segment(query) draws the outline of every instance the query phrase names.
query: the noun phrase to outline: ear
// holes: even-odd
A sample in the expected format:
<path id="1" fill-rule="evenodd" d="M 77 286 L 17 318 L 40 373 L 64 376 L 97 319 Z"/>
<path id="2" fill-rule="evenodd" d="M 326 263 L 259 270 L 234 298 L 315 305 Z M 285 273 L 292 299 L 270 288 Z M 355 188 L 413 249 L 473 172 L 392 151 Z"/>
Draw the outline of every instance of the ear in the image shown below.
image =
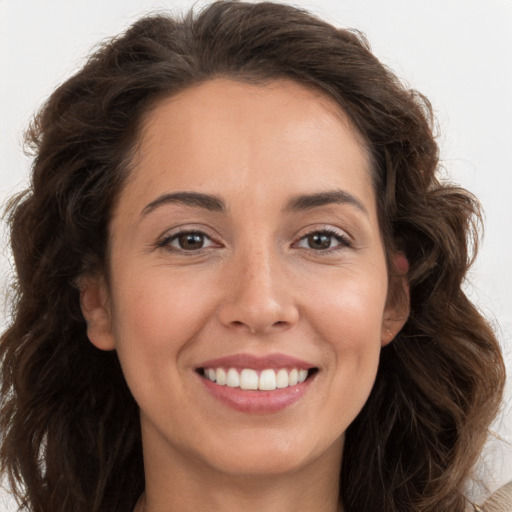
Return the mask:
<path id="1" fill-rule="evenodd" d="M 87 334 L 89 339 L 98 349 L 107 351 L 115 349 L 115 340 L 112 331 L 108 292 L 103 278 L 97 277 L 82 277 L 79 283 L 81 309 L 87 324 Z"/>
<path id="2" fill-rule="evenodd" d="M 399 252 L 391 258 L 390 281 L 387 301 L 383 319 L 381 337 L 381 345 L 384 346 L 390 343 L 400 331 L 409 317 L 410 311 L 410 300 L 409 285 L 407 276 L 409 267 L 409 263 L 403 253 Z"/>

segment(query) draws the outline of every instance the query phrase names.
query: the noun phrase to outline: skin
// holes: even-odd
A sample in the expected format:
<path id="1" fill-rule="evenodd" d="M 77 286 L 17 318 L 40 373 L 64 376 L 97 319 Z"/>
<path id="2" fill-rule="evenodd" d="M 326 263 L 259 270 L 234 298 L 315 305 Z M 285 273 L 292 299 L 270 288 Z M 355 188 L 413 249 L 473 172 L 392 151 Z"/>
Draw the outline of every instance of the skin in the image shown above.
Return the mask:
<path id="1" fill-rule="evenodd" d="M 211 510 L 232 511 L 334 511 L 338 509 L 338 481 L 345 431 L 366 401 L 375 379 L 381 347 L 390 342 L 406 320 L 407 312 L 387 305 L 388 279 L 385 251 L 379 230 L 375 197 L 370 178 L 368 154 L 361 139 L 337 105 L 320 93 L 284 79 L 260 86 L 216 78 L 161 102 L 148 115 L 142 131 L 133 173 L 122 191 L 110 225 L 111 248 L 109 289 L 100 277 L 84 278 L 81 297 L 91 342 L 103 350 L 117 350 L 128 384 L 140 408 L 146 478 L 145 511 L 155 512 Z M 306 360 L 319 369 L 302 398 L 291 406 L 270 414 L 253 414 L 232 409 L 207 393 L 195 369 L 201 361 L 241 353 L 256 355 L 280 353 Z M 186 191 L 213 195 L 225 202 L 225 212 L 179 202 L 154 202 L 166 194 Z M 342 190 L 346 199 L 303 209 L 289 207 L 294 197 Z M 204 233 L 202 249 L 186 250 L 175 235 L 178 228 Z M 327 248 L 312 247 L 309 235 L 326 231 Z"/>

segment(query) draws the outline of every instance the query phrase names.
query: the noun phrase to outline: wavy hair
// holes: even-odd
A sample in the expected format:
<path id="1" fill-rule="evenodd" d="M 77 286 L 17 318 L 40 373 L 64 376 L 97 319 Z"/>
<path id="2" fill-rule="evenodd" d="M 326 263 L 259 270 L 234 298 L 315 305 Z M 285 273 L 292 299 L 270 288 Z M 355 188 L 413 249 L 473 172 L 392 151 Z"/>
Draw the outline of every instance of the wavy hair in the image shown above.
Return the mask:
<path id="1" fill-rule="evenodd" d="M 108 273 L 108 223 L 117 199 L 131 168 L 131 157 L 144 116 L 163 98 L 217 76 L 261 84 L 283 77 L 323 92 L 336 101 L 365 140 L 372 159 L 372 173 L 385 249 L 403 251 L 409 262 L 411 316 L 393 343 L 383 349 L 376 382 L 366 405 L 347 431 L 340 481 L 340 495 L 346 512 L 461 512 L 465 509 L 464 484 L 485 441 L 488 426 L 499 406 L 504 382 L 504 368 L 499 346 L 490 327 L 460 287 L 476 250 L 480 222 L 479 203 L 469 192 L 438 180 L 438 153 L 430 104 L 422 95 L 405 87 L 371 52 L 364 36 L 354 31 L 339 29 L 300 9 L 281 4 L 220 1 L 180 18 L 160 14 L 141 18 L 123 34 L 101 45 L 78 73 L 57 88 L 35 118 L 27 134 L 27 143 L 35 155 L 29 188 L 11 200 L 6 211 L 16 272 L 11 324 L 1 338 L 0 465 L 23 509 L 35 512 L 92 512 L 131 511 L 144 487 L 141 439 L 137 405 L 129 392 L 115 352 L 101 352 L 88 341 L 76 280 L 90 272 Z"/>

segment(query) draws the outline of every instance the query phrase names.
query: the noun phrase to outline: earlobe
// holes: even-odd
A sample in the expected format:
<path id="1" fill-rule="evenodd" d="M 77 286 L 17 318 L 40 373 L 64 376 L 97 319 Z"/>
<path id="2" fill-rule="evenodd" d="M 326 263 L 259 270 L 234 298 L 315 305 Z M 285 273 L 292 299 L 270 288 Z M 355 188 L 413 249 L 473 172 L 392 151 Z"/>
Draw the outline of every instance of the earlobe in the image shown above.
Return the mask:
<path id="1" fill-rule="evenodd" d="M 400 331 L 406 322 L 408 317 L 408 311 L 407 314 L 402 315 L 398 316 L 388 317 L 384 319 L 381 338 L 381 346 L 385 346 L 391 342 L 396 336 Z"/>
<path id="2" fill-rule="evenodd" d="M 80 292 L 80 303 L 82 312 L 87 324 L 87 335 L 92 344 L 96 346 L 98 349 L 107 351 L 115 349 L 115 340 L 112 332 L 107 290 L 103 279 L 99 278 L 86 277 L 80 280 L 79 286 Z"/>
<path id="3" fill-rule="evenodd" d="M 395 254 L 392 261 L 393 268 L 392 271 L 392 276 L 390 280 L 390 289 L 388 295 L 388 299 L 382 325 L 381 345 L 384 346 L 390 343 L 402 329 L 408 318 L 410 313 L 410 300 L 409 285 L 407 277 L 409 264 L 404 254 L 400 252 Z"/>
<path id="4" fill-rule="evenodd" d="M 381 345 L 384 346 L 390 343 L 396 336 L 404 326 L 409 316 L 409 301 L 405 302 L 405 299 L 399 308 L 393 307 L 386 310 L 386 313 L 383 321 L 381 339 Z"/>

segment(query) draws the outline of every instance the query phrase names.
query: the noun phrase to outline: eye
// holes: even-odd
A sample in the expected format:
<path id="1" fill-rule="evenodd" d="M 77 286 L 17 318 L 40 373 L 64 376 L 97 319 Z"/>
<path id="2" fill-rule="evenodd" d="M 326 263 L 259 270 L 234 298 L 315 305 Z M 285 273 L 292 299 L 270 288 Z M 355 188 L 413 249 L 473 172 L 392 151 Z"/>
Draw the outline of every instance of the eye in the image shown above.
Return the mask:
<path id="1" fill-rule="evenodd" d="M 182 231 L 166 237 L 158 244 L 161 247 L 165 247 L 171 250 L 191 252 L 196 251 L 217 245 L 209 236 L 202 232 L 198 231 Z"/>
<path id="2" fill-rule="evenodd" d="M 318 251 L 326 251 L 350 246 L 350 242 L 347 236 L 332 230 L 320 230 L 309 233 L 298 241 L 296 245 L 298 247 Z"/>

